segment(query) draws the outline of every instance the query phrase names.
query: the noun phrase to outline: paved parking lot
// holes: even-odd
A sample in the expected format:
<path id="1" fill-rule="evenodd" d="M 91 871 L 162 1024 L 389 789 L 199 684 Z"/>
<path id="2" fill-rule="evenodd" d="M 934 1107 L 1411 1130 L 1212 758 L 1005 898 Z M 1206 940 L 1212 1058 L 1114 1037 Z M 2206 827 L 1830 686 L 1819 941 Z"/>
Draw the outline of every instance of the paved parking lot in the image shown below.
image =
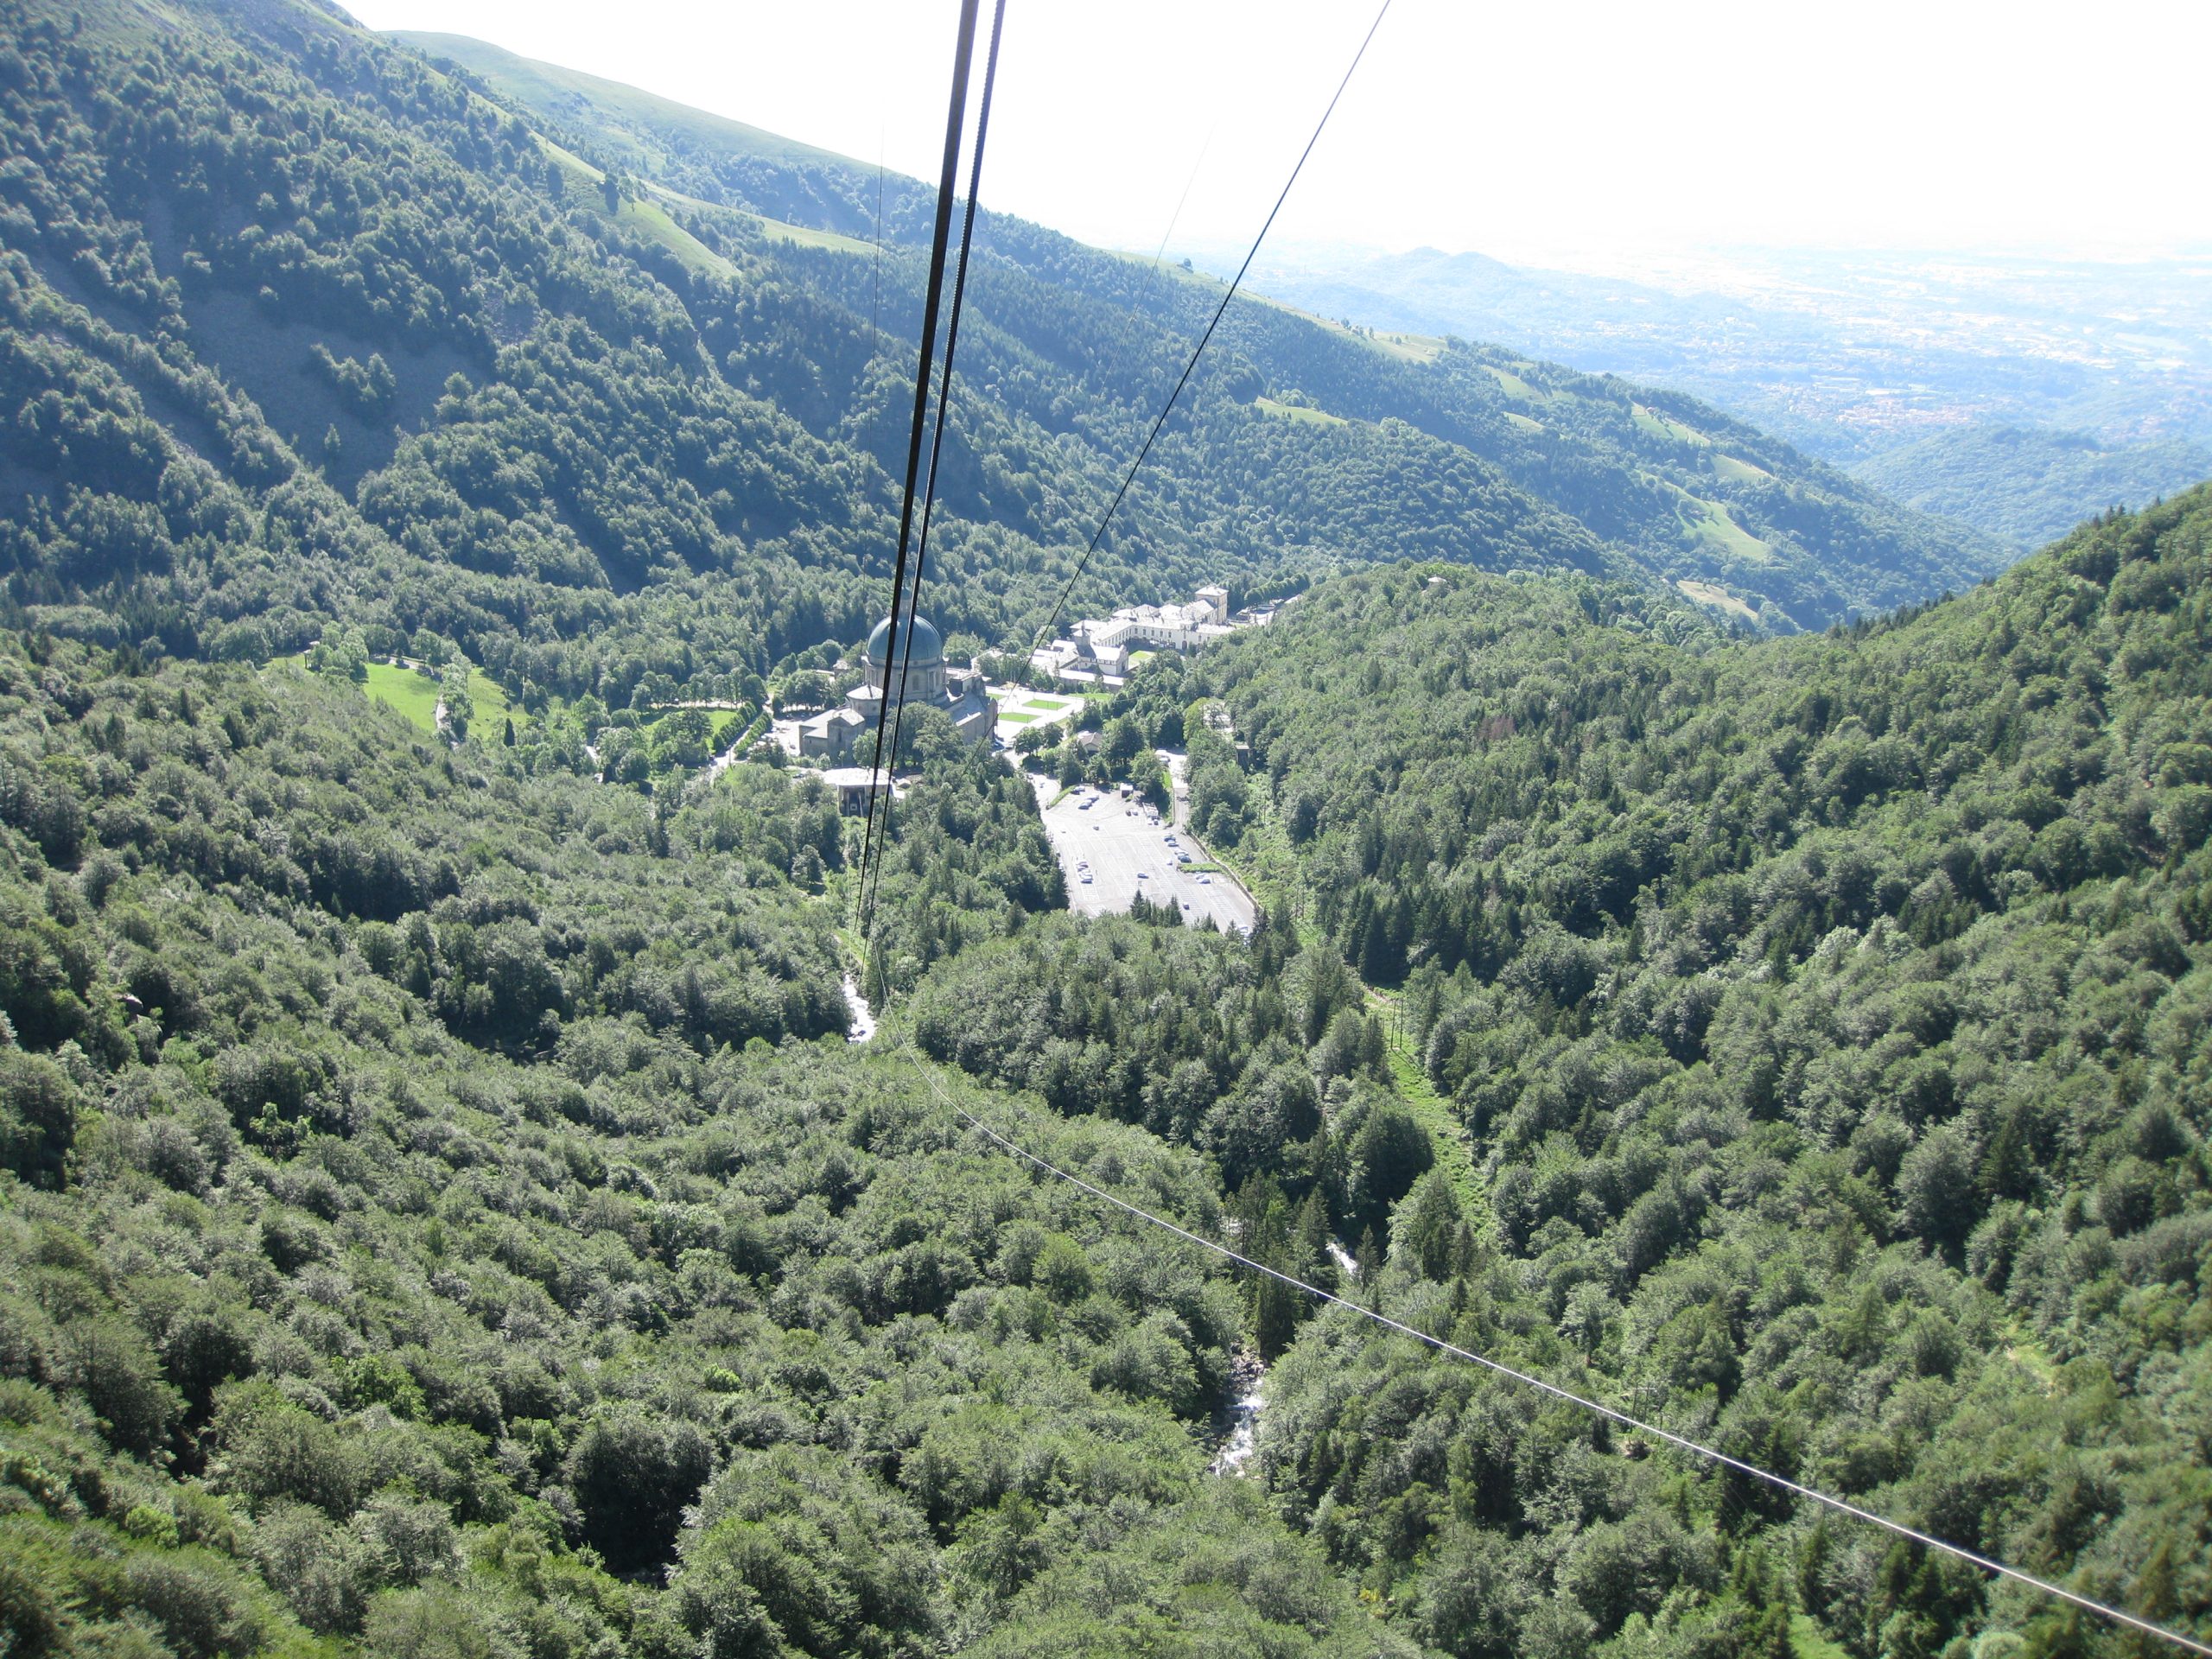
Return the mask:
<path id="1" fill-rule="evenodd" d="M 1209 861 L 1206 852 L 1187 835 L 1162 823 L 1146 807 L 1085 789 L 1071 792 L 1057 805 L 1049 805 L 1059 785 L 1032 776 L 1038 787 L 1044 821 L 1066 876 L 1071 909 L 1085 915 L 1126 912 L 1141 888 L 1151 902 L 1174 901 L 1190 923 L 1249 932 L 1255 919 L 1253 901 L 1234 878 L 1221 871 L 1196 875 L 1184 869 L 1165 838 L 1173 833 L 1195 863 Z"/>

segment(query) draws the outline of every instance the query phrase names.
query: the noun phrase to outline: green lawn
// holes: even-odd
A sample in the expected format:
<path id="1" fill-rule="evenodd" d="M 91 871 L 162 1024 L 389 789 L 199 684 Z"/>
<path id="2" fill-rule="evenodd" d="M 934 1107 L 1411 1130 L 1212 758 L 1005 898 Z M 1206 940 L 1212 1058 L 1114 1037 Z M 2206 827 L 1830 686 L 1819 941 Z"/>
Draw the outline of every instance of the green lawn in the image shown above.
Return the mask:
<path id="1" fill-rule="evenodd" d="M 1265 397 L 1255 397 L 1254 406 L 1263 413 L 1306 423 L 1323 426 L 1343 426 L 1350 423 L 1344 419 L 1320 410 L 1300 405 L 1283 404 Z"/>
<path id="2" fill-rule="evenodd" d="M 1509 423 L 1517 428 L 1531 434 L 1541 434 L 1546 429 L 1541 423 L 1512 410 L 1505 410 L 1504 416 Z"/>
<path id="3" fill-rule="evenodd" d="M 439 683 L 408 667 L 396 667 L 387 663 L 372 663 L 367 669 L 366 695 L 400 713 L 425 734 L 435 732 L 435 713 L 440 690 Z M 472 671 L 467 688 L 475 709 L 472 728 L 480 736 L 497 737 L 501 724 L 512 712 L 504 690 L 480 669 Z"/>
<path id="4" fill-rule="evenodd" d="M 1739 526 L 1723 505 L 1694 495 L 1667 480 L 1648 473 L 1639 476 L 1672 494 L 1685 545 L 1701 545 L 1722 557 L 1738 563 L 1763 564 L 1770 561 L 1773 553 L 1767 544 Z"/>
<path id="5" fill-rule="evenodd" d="M 1468 1221 L 1478 1233 L 1488 1232 L 1493 1213 L 1484 1192 L 1465 1126 L 1452 1105 L 1440 1096 L 1427 1076 L 1410 1044 L 1392 1035 L 1385 1047 L 1395 1093 L 1428 1134 L 1439 1167 L 1444 1169 Z M 1367 994 L 1370 1011 L 1386 1016 L 1395 1011 L 1395 995 L 1369 987 Z"/>
<path id="6" fill-rule="evenodd" d="M 371 698 L 397 710 L 424 733 L 435 730 L 435 712 L 440 689 L 437 682 L 419 674 L 413 669 L 372 662 L 367 669 L 366 693 Z"/>
<path id="7" fill-rule="evenodd" d="M 1686 497 L 1679 505 L 1685 526 L 1696 538 L 1726 556 L 1743 563 L 1764 563 L 1771 558 L 1771 550 L 1767 544 L 1742 529 L 1721 505 L 1698 498 Z M 1694 511 L 1689 510 L 1689 503 L 1694 503 Z"/>
<path id="8" fill-rule="evenodd" d="M 1713 469 L 1717 477 L 1725 481 L 1743 483 L 1771 482 L 1774 475 L 1763 468 L 1733 456 L 1716 451 L 1710 458 Z"/>
<path id="9" fill-rule="evenodd" d="M 1503 391 L 1515 397 L 1534 402 L 1547 402 L 1551 400 L 1551 394 L 1538 390 L 1520 377 L 1497 365 L 1485 364 L 1481 366 L 1497 380 Z"/>
<path id="10" fill-rule="evenodd" d="M 1031 713 L 1001 709 L 998 716 L 999 720 L 1005 723 L 1019 725 L 1033 722 L 1038 716 Z"/>
<path id="11" fill-rule="evenodd" d="M 1631 413 L 1634 423 L 1639 429 L 1653 435 L 1679 442 L 1709 447 L 1713 441 L 1705 435 L 1663 416 L 1639 404 L 1631 403 Z"/>
<path id="12" fill-rule="evenodd" d="M 1027 709 L 1035 713 L 1053 714 L 1063 712 L 1073 706 L 1072 701 L 1069 699 L 1040 696 L 1030 699 L 1022 705 Z"/>

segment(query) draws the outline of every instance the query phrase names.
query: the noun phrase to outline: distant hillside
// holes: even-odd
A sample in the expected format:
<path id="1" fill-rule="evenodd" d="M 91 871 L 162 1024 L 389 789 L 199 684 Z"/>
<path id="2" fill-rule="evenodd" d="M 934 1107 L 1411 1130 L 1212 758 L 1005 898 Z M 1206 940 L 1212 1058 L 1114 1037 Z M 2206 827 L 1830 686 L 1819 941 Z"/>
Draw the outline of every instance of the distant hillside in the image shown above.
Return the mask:
<path id="1" fill-rule="evenodd" d="M 1236 308 L 1226 341 L 1265 380 L 1266 398 L 1249 404 L 1274 416 L 1302 409 L 1314 440 L 1333 424 L 1338 445 L 1364 442 L 1348 425 L 1396 419 L 1490 464 L 1524 492 L 1564 510 L 1667 579 L 1732 595 L 1784 630 L 1852 607 L 1847 594 L 1875 591 L 1905 598 L 1907 568 L 1922 560 L 1945 566 L 1945 581 L 2001 563 L 1997 547 L 1899 515 L 1867 490 L 1701 405 L 1681 403 L 1678 426 L 1651 412 L 1664 396 L 1445 338 L 1374 333 L 1300 316 L 1298 327 L 1268 326 L 1265 305 Z M 495 96 L 596 156 L 696 200 L 747 207 L 771 219 L 859 239 L 874 237 L 875 170 L 591 75 L 523 58 L 486 43 L 448 35 L 396 36 L 467 73 Z M 1128 264 L 1015 220 L 986 214 L 987 245 L 1033 276 L 1114 302 L 1124 298 Z M 931 194 L 917 181 L 893 176 L 884 195 L 884 236 L 915 245 L 926 238 Z M 1181 302 L 1204 302 L 1210 284 L 1180 279 Z"/>
<path id="2" fill-rule="evenodd" d="M 2212 320 L 2202 257 L 2133 265 L 1987 257 L 1743 251 L 1675 274 L 1669 285 L 1511 265 L 1479 254 L 1287 248 L 1264 251 L 1253 276 L 1267 289 L 1322 314 L 1393 328 L 1471 334 L 1575 365 L 1675 386 L 1711 401 L 1911 505 L 1944 514 L 2022 551 L 2114 505 L 2138 505 L 2202 478 L 2212 467 L 2190 457 L 2212 446 Z M 2106 458 L 2090 461 L 2069 434 L 2086 434 Z M 1242 250 L 1205 249 L 1201 264 L 1241 257 Z M 2027 442 L 2024 429 L 2056 435 L 2049 443 Z"/>
<path id="3" fill-rule="evenodd" d="M 887 193 L 891 251 L 873 256 L 873 171 L 622 89 L 441 41 L 480 67 L 448 69 L 296 0 L 172 5 L 157 30 L 133 0 L 41 3 L 0 67 L 0 399 L 14 425 L 0 473 L 0 569 L 33 625 L 103 641 L 244 658 L 297 650 L 345 622 L 376 647 L 442 639 L 479 662 L 526 713 L 559 699 L 750 696 L 743 683 L 861 635 L 884 602 L 919 303 L 921 187 L 894 180 Z M 1168 596 L 1216 578 L 1248 594 L 1409 554 L 1498 569 L 1574 569 L 1675 584 L 1784 632 L 1967 584 L 1998 555 L 1696 404 L 1456 343 L 1355 334 L 1257 300 L 1236 306 L 1072 605 Z M 1218 288 L 986 214 L 930 563 L 932 609 L 969 642 L 1026 640 L 1042 625 Z"/>
<path id="4" fill-rule="evenodd" d="M 2024 549 L 2055 537 L 2073 527 L 2091 507 L 2138 506 L 2180 492 L 2212 475 L 2212 448 L 2180 440 L 2108 447 L 2088 435 L 2001 426 L 1960 428 L 1881 454 L 1858 469 L 1858 476 L 1916 509 L 1977 524 Z"/>

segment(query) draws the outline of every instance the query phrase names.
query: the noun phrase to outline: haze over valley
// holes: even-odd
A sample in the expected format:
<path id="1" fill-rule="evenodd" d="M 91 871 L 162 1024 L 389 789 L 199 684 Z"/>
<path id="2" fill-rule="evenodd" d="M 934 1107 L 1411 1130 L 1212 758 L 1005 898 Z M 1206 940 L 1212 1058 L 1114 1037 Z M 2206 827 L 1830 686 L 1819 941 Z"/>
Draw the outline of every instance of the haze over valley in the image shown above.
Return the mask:
<path id="1" fill-rule="evenodd" d="M 1710 400 L 1913 506 L 1958 519 L 2024 551 L 2111 505 L 2141 505 L 2212 472 L 2212 255 L 2126 260 L 1947 251 L 1851 252 L 1742 248 L 1699 254 L 1656 252 L 1599 272 L 1516 268 L 1475 254 L 1406 253 L 1310 246 L 1264 251 L 1253 276 L 1267 290 L 1310 310 L 1387 327 L 1491 340 L 1593 372 L 1674 386 Z M 1232 267 L 1242 249 L 1199 248 L 1201 261 Z"/>

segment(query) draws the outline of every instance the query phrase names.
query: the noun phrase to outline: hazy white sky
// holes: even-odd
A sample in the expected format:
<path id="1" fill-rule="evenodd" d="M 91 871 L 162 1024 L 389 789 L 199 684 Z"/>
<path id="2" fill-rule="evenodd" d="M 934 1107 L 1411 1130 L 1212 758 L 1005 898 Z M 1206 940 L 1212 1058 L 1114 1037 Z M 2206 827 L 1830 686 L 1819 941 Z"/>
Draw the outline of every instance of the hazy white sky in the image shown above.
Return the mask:
<path id="1" fill-rule="evenodd" d="M 1683 0 L 1679 3 L 1481 4 L 1471 0 L 1397 0 L 1277 226 L 1274 240 L 1478 251 L 1524 262 L 1615 263 L 1638 250 L 1737 245 L 1987 249 L 2121 255 L 2212 245 L 2212 131 L 2184 72 L 2212 57 L 2212 6 L 2201 0 L 2101 0 L 2096 4 L 1944 0 Z M 1249 239 L 1373 15 L 1373 0 L 1010 0 L 982 200 L 1096 243 L 1149 250 L 1161 240 L 1184 194 L 1177 243 Z M 532 57 L 585 69 L 897 170 L 935 177 L 957 7 L 949 0 L 346 0 L 367 25 L 472 34 Z"/>

